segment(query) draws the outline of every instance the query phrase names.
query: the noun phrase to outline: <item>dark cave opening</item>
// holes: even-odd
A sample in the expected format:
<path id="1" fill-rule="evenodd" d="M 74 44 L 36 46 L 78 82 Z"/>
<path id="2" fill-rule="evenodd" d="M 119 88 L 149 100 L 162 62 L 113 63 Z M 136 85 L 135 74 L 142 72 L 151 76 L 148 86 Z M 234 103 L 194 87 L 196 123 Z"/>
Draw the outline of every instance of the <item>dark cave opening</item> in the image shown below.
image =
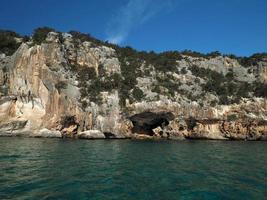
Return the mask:
<path id="1" fill-rule="evenodd" d="M 154 135 L 153 129 L 154 129 L 160 126 L 162 128 L 168 125 L 170 121 L 174 119 L 174 115 L 170 112 L 162 112 L 158 113 L 148 112 L 144 112 L 137 114 L 130 117 L 129 119 L 132 121 L 133 125 L 132 132 L 135 133 L 140 134 L 144 134 L 152 136 Z"/>

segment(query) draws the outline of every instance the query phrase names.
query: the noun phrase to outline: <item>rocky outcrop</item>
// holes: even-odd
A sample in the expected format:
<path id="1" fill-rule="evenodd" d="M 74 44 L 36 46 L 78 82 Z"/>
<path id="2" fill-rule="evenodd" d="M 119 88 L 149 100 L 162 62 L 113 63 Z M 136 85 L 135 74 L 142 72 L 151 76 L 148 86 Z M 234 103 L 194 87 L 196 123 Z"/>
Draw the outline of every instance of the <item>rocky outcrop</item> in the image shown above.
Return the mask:
<path id="1" fill-rule="evenodd" d="M 172 139 L 176 139 L 181 140 L 186 138 L 189 139 L 200 139 L 223 140 L 266 140 L 267 126 L 267 121 L 262 121 L 252 120 L 245 122 L 241 120 L 233 121 L 227 121 L 215 119 L 211 119 L 207 120 L 195 120 L 195 124 L 193 124 L 191 128 L 183 124 L 183 122 L 176 120 L 171 121 L 169 125 L 163 129 L 159 128 L 153 129 L 154 132 L 154 136 L 161 135 L 162 138 L 164 138 L 163 133 L 166 133 L 167 138 Z"/>
<path id="2" fill-rule="evenodd" d="M 31 132 L 30 131 L 30 130 L 26 128 L 27 126 L 28 120 L 8 120 L 6 121 L 2 121 L 0 127 L 0 136 L 29 136 Z"/>
<path id="3" fill-rule="evenodd" d="M 191 52 L 187 53 L 168 52 L 160 54 L 137 52 L 129 48 L 123 48 L 96 40 L 85 35 L 50 32 L 40 44 L 31 39 L 27 42 L 18 39 L 20 46 L 13 55 L 0 54 L 0 136 L 16 136 L 97 139 L 131 138 L 136 139 L 174 139 L 178 140 L 189 139 L 249 140 L 267 140 L 267 114 L 266 85 L 267 60 L 262 54 L 249 58 L 237 58 L 219 55 L 202 55 Z"/>

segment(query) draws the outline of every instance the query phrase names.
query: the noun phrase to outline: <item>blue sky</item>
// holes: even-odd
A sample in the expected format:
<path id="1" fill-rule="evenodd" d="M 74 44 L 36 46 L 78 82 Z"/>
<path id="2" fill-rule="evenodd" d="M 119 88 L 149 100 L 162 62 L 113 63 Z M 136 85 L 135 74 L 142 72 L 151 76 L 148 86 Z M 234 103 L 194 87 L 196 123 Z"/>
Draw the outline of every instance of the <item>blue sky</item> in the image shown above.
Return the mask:
<path id="1" fill-rule="evenodd" d="M 218 50 L 223 53 L 232 53 L 238 55 L 247 56 L 257 52 L 267 52 L 267 0 L 75 0 L 39 0 L 1 0 L 0 15 L 0 29 L 12 29 L 22 34 L 31 34 L 32 30 L 37 27 L 46 26 L 52 27 L 60 31 L 79 30 L 77 31 L 88 33 L 100 39 L 114 42 L 124 46 L 129 45 L 139 50 L 144 50 L 148 51 L 153 50 L 159 52 L 169 50 L 179 50 L 189 49 L 205 53 Z"/>

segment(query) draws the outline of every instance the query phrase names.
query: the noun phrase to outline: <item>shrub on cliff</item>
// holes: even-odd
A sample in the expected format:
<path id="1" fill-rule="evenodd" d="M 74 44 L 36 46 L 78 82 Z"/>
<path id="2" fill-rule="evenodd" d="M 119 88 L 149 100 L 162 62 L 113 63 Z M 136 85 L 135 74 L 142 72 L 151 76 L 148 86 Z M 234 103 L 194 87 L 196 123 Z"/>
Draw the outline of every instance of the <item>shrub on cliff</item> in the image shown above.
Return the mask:
<path id="1" fill-rule="evenodd" d="M 234 121 L 238 119 L 238 115 L 234 114 L 230 115 L 227 116 L 227 121 Z"/>
<path id="2" fill-rule="evenodd" d="M 47 27 L 41 27 L 39 28 L 38 28 L 34 30 L 32 38 L 33 38 L 34 43 L 35 43 L 40 45 L 43 41 L 44 42 L 46 38 L 48 33 L 51 32 L 55 32 L 55 30 L 51 28 Z"/>
<path id="3" fill-rule="evenodd" d="M 247 57 L 242 57 L 238 59 L 239 63 L 243 66 L 245 67 L 256 66 L 258 62 L 264 59 L 267 59 L 267 53 L 259 53 L 255 54 L 251 55 L 253 56 Z"/>
<path id="4" fill-rule="evenodd" d="M 187 71 L 185 67 L 184 66 L 181 70 L 182 75 L 183 74 L 187 74 Z"/>
<path id="5" fill-rule="evenodd" d="M 165 52 L 157 54 L 153 52 L 147 53 L 145 57 L 144 58 L 148 63 L 153 65 L 154 66 L 156 70 L 163 72 L 177 72 L 177 60 L 181 60 L 182 58 L 181 54 L 177 51 L 169 51 Z"/>
<path id="6" fill-rule="evenodd" d="M 92 45 L 97 46 L 103 45 L 107 45 L 108 47 L 108 43 L 104 43 L 104 42 L 93 37 L 88 33 L 87 34 L 72 30 L 73 31 L 69 31 L 69 32 L 73 37 L 76 40 L 80 40 L 80 42 L 86 42 L 84 41 L 91 42 L 92 42 Z"/>
<path id="7" fill-rule="evenodd" d="M 260 97 L 267 98 L 267 84 L 265 83 L 259 82 L 255 81 L 257 82 L 254 82 L 253 86 L 252 86 L 254 91 L 254 95 L 258 97 Z"/>
<path id="8" fill-rule="evenodd" d="M 67 84 L 67 83 L 63 81 L 59 81 L 59 82 L 55 84 L 55 88 L 57 89 L 60 94 L 62 90 L 66 89 L 68 85 Z"/>
<path id="9" fill-rule="evenodd" d="M 181 54 L 192 57 L 199 58 L 205 58 L 205 54 L 203 54 L 199 52 L 189 50 L 185 50 L 181 52 Z"/>
<path id="10" fill-rule="evenodd" d="M 208 58 L 214 58 L 222 55 L 219 51 L 215 51 L 213 52 L 207 53 L 206 56 Z"/>
<path id="11" fill-rule="evenodd" d="M 12 55 L 18 48 L 20 44 L 20 42 L 18 42 L 14 39 L 16 38 L 20 38 L 20 36 L 16 33 L 12 31 L 10 31 L 0 30 L 0 53 L 3 53 L 9 56 L 10 55 Z"/>
<path id="12" fill-rule="evenodd" d="M 135 100 L 140 101 L 141 101 L 144 97 L 143 91 L 137 87 L 135 87 L 132 93 Z"/>

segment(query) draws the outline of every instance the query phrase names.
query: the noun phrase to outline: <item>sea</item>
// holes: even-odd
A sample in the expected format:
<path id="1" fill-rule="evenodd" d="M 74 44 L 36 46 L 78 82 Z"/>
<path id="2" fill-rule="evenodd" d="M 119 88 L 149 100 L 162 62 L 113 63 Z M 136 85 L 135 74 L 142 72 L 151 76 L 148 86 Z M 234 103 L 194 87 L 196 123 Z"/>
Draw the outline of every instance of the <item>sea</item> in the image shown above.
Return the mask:
<path id="1" fill-rule="evenodd" d="M 82 199 L 99 200 L 188 200 L 194 199 L 199 200 L 219 199 L 262 200 L 267 199 L 267 142 L 229 141 L 196 140 L 176 141 L 101 140 L 50 139 L 35 138 L 0 137 L 0 199 L 30 200 L 63 199 L 84 200 Z"/>

